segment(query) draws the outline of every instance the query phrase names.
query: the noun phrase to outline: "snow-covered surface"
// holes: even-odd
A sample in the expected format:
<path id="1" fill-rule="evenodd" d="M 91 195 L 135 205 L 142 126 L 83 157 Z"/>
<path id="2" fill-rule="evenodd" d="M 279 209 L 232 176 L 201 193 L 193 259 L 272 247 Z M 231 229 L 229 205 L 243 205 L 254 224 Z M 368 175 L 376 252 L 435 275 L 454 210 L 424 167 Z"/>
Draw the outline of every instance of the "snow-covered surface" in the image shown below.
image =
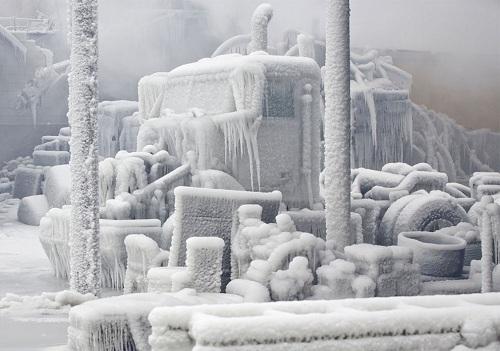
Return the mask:
<path id="1" fill-rule="evenodd" d="M 17 222 L 17 212 L 18 200 L 6 200 L 0 202 L 0 299 L 4 298 L 7 293 L 23 296 L 40 296 L 42 292 L 56 292 L 67 288 L 67 282 L 54 277 L 50 264 L 38 240 L 38 227 L 30 226 Z M 11 308 L 0 308 L 0 350 L 27 350 L 40 351 L 48 347 L 66 344 L 66 334 L 60 332 L 67 327 L 67 308 L 48 311 L 43 305 L 43 299 L 31 298 L 32 303 L 19 305 Z M 38 301 L 42 305 L 37 305 Z"/>
<path id="2" fill-rule="evenodd" d="M 334 346 L 344 350 L 386 350 L 397 345 L 402 349 L 422 348 L 436 350 L 449 350 L 458 345 L 473 347 L 489 345 L 497 340 L 500 302 L 498 294 L 481 295 L 439 296 L 431 300 L 427 297 L 417 297 L 331 301 L 289 302 L 224 306 L 165 307 L 154 309 L 149 317 L 152 327 L 150 342 L 153 351 L 167 350 L 209 350 L 302 350 L 306 348 L 316 350 L 331 350 Z"/>
<path id="3" fill-rule="evenodd" d="M 131 294 L 96 300 L 73 308 L 70 312 L 70 326 L 68 331 L 69 341 L 69 346 L 78 350 L 90 350 L 97 351 L 122 350 L 133 344 L 139 350 L 149 350 L 148 337 L 151 332 L 151 327 L 147 317 L 153 308 L 163 306 L 173 306 L 203 304 L 232 304 L 242 302 L 242 298 L 236 295 L 224 294 L 196 294 L 194 290 L 186 289 L 180 292 L 159 294 L 153 293 Z"/>

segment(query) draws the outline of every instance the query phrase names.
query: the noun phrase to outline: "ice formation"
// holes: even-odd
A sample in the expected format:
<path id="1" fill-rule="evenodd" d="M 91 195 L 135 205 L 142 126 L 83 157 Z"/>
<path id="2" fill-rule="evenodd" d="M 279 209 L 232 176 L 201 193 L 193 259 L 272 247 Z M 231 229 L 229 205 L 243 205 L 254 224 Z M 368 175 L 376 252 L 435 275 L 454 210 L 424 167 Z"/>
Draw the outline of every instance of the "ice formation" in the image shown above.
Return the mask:
<path id="1" fill-rule="evenodd" d="M 160 221 L 156 219 L 132 220 L 120 220 L 100 219 L 100 252 L 102 263 L 101 272 L 102 286 L 117 289 L 121 289 L 124 283 L 127 264 L 127 257 L 125 243 L 125 238 L 130 234 L 142 234 L 149 237 L 159 244 L 161 241 L 162 230 Z M 52 265 L 55 275 L 64 279 L 68 279 L 70 270 L 70 253 L 69 249 L 70 223 L 70 215 L 71 207 L 67 206 L 62 209 L 54 208 L 49 211 L 41 220 L 40 225 L 40 241 Z"/>
<path id="2" fill-rule="evenodd" d="M 208 168 L 226 170 L 248 190 L 260 188 L 267 191 L 277 189 L 283 192 L 287 205 L 304 207 L 318 202 L 319 147 L 321 111 L 320 82 L 319 68 L 313 60 L 305 58 L 273 56 L 260 53 L 246 56 L 236 55 L 225 55 L 182 66 L 168 73 L 160 73 L 145 77 L 139 83 L 139 97 L 142 116 L 148 120 L 141 126 L 138 137 L 138 151 L 148 143 L 166 149 L 184 163 L 188 152 L 193 151 L 196 157 L 195 166 L 201 170 Z M 294 142 L 304 134 L 303 144 Z"/>
<path id="3" fill-rule="evenodd" d="M 147 279 L 147 273 L 150 268 L 168 264 L 168 251 L 162 251 L 159 247 L 156 241 L 144 235 L 131 234 L 126 237 L 124 241 L 127 254 L 127 266 L 124 281 L 124 293 L 145 292 L 147 291 L 148 284 Z"/>
<path id="4" fill-rule="evenodd" d="M 0 193 L 5 189 L 20 198 L 19 220 L 40 226 L 40 241 L 58 277 L 70 278 L 70 260 L 81 274 L 73 276 L 73 286 L 96 294 L 100 285 L 123 291 L 129 295 L 89 302 L 70 311 L 69 345 L 76 349 L 196 350 L 283 348 L 300 350 L 306 346 L 321 349 L 352 347 L 381 350 L 393 347 L 495 347 L 497 296 L 373 300 L 369 298 L 423 294 L 449 294 L 500 291 L 500 173 L 493 172 L 500 164 L 494 144 L 500 140 L 498 134 L 484 131 L 467 131 L 448 118 L 409 101 L 411 77 L 375 51 L 349 53 L 346 28 L 347 1 L 331 1 L 327 42 L 298 31 L 287 31 L 275 48 L 268 41 L 268 25 L 273 12 L 269 4 L 260 5 L 252 19 L 252 32 L 232 38 L 219 47 L 211 58 L 178 67 L 167 73 L 155 73 L 139 81 L 139 101 L 92 102 L 86 116 L 54 136 L 45 136 L 32 157 L 8 163 L 0 173 Z M 78 196 L 85 195 L 82 184 L 98 174 L 98 186 L 89 193 L 98 203 L 84 204 L 86 223 L 71 222 L 69 213 L 80 214 L 79 206 L 68 207 L 71 186 Z M 66 293 L 40 301 L 54 306 L 82 303 L 82 296 Z M 274 304 L 245 304 L 233 306 L 161 307 L 207 303 L 270 302 Z M 363 301 L 281 303 L 290 300 L 330 300 L 368 297 Z M 69 144 L 73 145 L 72 166 L 80 164 L 75 184 L 70 179 L 69 154 Z M 471 305 L 486 316 L 481 322 L 471 318 Z M 97 150 L 92 145 L 99 139 L 101 159 L 97 173 Z M 80 245 L 71 245 L 70 232 L 74 231 Z M 11 296 L 8 300 L 21 303 L 27 299 Z M 86 134 L 99 124 L 100 134 Z M 321 146 L 325 147 L 325 160 L 321 160 Z M 72 111 L 81 104 L 71 101 Z"/>
<path id="5" fill-rule="evenodd" d="M 277 215 L 282 197 L 280 192 L 266 193 L 256 193 L 215 189 L 203 189 L 184 187 L 176 187 L 175 192 L 175 221 L 169 263 L 169 267 L 181 266 L 185 265 L 186 249 L 186 241 L 193 236 L 215 236 L 224 240 L 225 244 L 223 260 L 223 273 L 222 282 L 223 286 L 227 285 L 231 272 L 231 233 L 233 226 L 233 213 L 240 205 L 252 203 L 260 204 L 263 208 L 263 218 L 270 222 Z"/>

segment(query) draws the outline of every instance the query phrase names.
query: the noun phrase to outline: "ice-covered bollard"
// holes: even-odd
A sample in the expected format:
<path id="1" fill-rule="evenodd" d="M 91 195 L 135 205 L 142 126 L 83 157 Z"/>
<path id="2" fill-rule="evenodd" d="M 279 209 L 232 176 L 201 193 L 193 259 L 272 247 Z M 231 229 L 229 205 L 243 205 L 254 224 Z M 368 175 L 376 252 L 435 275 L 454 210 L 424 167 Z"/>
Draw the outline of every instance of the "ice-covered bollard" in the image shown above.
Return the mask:
<path id="1" fill-rule="evenodd" d="M 187 240 L 187 254 L 186 263 L 193 287 L 198 292 L 205 292 L 220 293 L 221 287 L 222 259 L 224 244 L 224 240 L 217 237 L 192 237 Z"/>

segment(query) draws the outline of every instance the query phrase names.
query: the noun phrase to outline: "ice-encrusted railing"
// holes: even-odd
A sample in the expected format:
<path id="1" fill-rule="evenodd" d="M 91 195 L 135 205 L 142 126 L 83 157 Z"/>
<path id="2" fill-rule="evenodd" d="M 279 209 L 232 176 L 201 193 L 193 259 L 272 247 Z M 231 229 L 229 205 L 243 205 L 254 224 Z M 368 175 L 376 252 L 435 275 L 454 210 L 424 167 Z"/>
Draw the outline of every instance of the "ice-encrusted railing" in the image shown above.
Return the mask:
<path id="1" fill-rule="evenodd" d="M 236 305 L 164 307 L 154 309 L 149 316 L 152 327 L 152 334 L 149 339 L 152 351 L 197 350 L 276 350 L 280 349 L 299 350 L 316 346 L 325 349 L 350 346 L 354 349 L 387 350 L 397 345 L 399 350 L 411 350 L 419 348 L 431 350 L 449 350 L 458 345 L 465 345 L 473 349 L 498 342 L 497 331 L 500 326 L 500 296 L 496 294 L 477 294 L 436 297 L 397 297 L 382 299 L 373 298 L 353 300 L 286 302 Z"/>
<path id="2" fill-rule="evenodd" d="M 12 32 L 38 33 L 47 33 L 53 31 L 54 23 L 50 19 L 46 18 L 31 18 L 9 17 L 0 17 L 0 25 L 4 27 L 8 30 Z"/>

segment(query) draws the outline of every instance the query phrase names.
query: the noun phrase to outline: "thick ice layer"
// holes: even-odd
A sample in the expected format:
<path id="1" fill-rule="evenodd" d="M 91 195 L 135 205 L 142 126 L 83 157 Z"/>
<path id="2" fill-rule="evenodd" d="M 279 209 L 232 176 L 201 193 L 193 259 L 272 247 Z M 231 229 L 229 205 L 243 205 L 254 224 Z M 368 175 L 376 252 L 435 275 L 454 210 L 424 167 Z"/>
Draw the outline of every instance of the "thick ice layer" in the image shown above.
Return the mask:
<path id="1" fill-rule="evenodd" d="M 205 304 L 231 304 L 242 302 L 242 297 L 226 294 L 197 294 L 191 290 L 185 290 L 177 293 L 154 294 L 156 293 L 131 294 L 101 299 L 75 307 L 70 312 L 70 326 L 68 330 L 68 344 L 71 349 L 105 351 L 130 349 L 149 350 L 148 337 L 151 333 L 151 326 L 148 320 L 148 315 L 154 307 Z"/>
<path id="2" fill-rule="evenodd" d="M 412 348 L 425 347 L 429 349 L 450 350 L 457 345 L 474 343 L 481 339 L 484 346 L 496 340 L 495 333 L 485 334 L 485 330 L 494 331 L 499 321 L 496 316 L 499 303 L 498 297 L 493 294 L 436 297 L 431 301 L 426 297 L 324 301 L 285 302 L 262 304 L 242 304 L 231 306 L 188 306 L 156 308 L 150 315 L 149 319 L 152 325 L 152 334 L 151 339 L 152 351 L 171 350 L 180 350 L 180 346 L 190 349 L 196 345 L 196 349 L 223 349 L 241 350 L 301 350 L 306 349 L 322 350 L 353 347 L 360 350 L 386 350 L 391 347 Z M 487 324 L 474 324 L 479 309 Z M 483 325 L 474 331 L 473 325 Z"/>

